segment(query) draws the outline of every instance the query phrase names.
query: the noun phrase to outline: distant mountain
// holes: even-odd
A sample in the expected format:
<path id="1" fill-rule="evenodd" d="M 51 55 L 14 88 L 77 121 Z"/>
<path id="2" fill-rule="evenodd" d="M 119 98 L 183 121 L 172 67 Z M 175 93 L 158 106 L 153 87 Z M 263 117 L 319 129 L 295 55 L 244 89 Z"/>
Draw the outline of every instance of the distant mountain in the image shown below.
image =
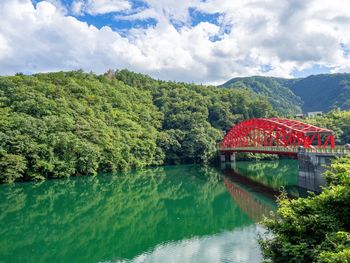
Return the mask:
<path id="1" fill-rule="evenodd" d="M 222 85 L 222 87 L 231 88 L 249 89 L 256 93 L 267 97 L 274 109 L 281 113 L 286 115 L 291 114 L 300 113 L 301 111 L 302 102 L 301 98 L 295 95 L 288 86 L 290 85 L 292 81 L 286 79 L 267 77 L 254 76 L 254 77 L 235 78 L 230 80 Z"/>
<path id="2" fill-rule="evenodd" d="M 350 109 L 350 74 L 324 74 L 320 75 L 315 75 L 304 78 L 294 82 L 287 83 L 287 86 L 298 96 L 300 96 L 303 102 L 302 110 L 306 112 L 313 111 L 322 111 L 327 112 L 334 108 L 346 109 Z"/>
<path id="3" fill-rule="evenodd" d="M 268 77 L 263 77 L 257 76 L 241 78 L 234 78 L 223 84 L 221 87 L 232 88 L 249 89 L 256 93 L 267 97 L 275 110 L 285 115 L 298 113 L 301 112 L 320 111 L 327 112 L 335 108 L 346 109 L 350 109 L 350 74 L 345 73 L 343 74 L 329 74 L 313 75 L 305 78 L 293 79 L 288 79 Z"/>

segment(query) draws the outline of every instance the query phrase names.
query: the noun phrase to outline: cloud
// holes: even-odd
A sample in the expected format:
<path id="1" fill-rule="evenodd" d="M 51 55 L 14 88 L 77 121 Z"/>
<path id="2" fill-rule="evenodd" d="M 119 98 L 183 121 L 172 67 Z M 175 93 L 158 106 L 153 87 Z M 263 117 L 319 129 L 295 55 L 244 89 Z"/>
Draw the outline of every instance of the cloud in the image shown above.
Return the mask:
<path id="1" fill-rule="evenodd" d="M 71 9 L 73 14 L 76 15 L 83 15 L 83 10 L 85 7 L 85 2 L 81 0 L 75 0 L 71 5 Z"/>
<path id="2" fill-rule="evenodd" d="M 230 24 L 234 27 L 229 36 L 231 41 L 235 40 L 240 49 L 239 53 L 247 56 L 246 60 L 251 66 L 264 63 L 271 65 L 272 70 L 267 72 L 270 75 L 289 76 L 294 69 L 301 69 L 310 68 L 314 65 L 320 65 L 330 67 L 349 64 L 349 60 L 343 55 L 339 46 L 342 40 L 348 43 L 349 39 L 350 28 L 347 23 L 350 17 L 346 10 L 350 7 L 350 3 L 339 0 L 331 1 L 321 0 L 305 1 L 301 0 L 293 1 L 240 1 L 222 1 L 214 0 L 200 3 L 197 8 L 205 12 L 220 12 L 224 14 L 224 23 Z"/>
<path id="3" fill-rule="evenodd" d="M 74 0 L 71 6 L 71 7 L 73 14 L 78 15 L 82 15 L 85 13 L 87 13 L 91 15 L 99 15 L 117 12 L 123 11 L 127 10 L 131 8 L 131 3 L 127 0 Z"/>
<path id="4" fill-rule="evenodd" d="M 35 72 L 77 69 L 82 68 L 86 70 L 93 70 L 97 72 L 101 72 L 110 67 L 112 68 L 123 66 L 123 60 L 119 58 L 117 53 L 113 53 L 114 45 L 120 46 L 124 41 L 119 35 L 107 27 L 99 29 L 81 22 L 72 17 L 66 16 L 59 11 L 53 4 L 44 1 L 37 4 L 36 10 L 29 1 L 17 1 L 15 0 L 0 4 L 0 10 L 3 10 L 0 15 L 1 20 L 6 22 L 0 24 L 0 33 L 7 40 L 9 48 L 5 54 L 1 53 L 0 57 L 4 56 L 8 57 L 0 62 L 0 72 L 3 74 L 12 74 L 19 71 L 28 71 Z"/>
<path id="5" fill-rule="evenodd" d="M 111 23 L 118 23 L 122 20 L 146 20 L 150 18 L 157 20 L 157 24 L 150 27 L 132 28 L 122 35 L 106 26 L 99 29 L 70 15 L 54 1 L 41 1 L 34 6 L 30 0 L 5 0 L 0 2 L 0 74 L 13 74 L 17 72 L 34 72 L 79 69 L 101 73 L 110 68 L 126 68 L 148 74 L 156 78 L 203 83 L 219 83 L 236 76 L 260 75 L 291 77 L 294 71 L 301 71 L 315 67 L 329 68 L 334 72 L 342 72 L 349 71 L 350 57 L 346 51 L 350 44 L 350 17 L 347 12 L 350 8 L 350 2 L 319 0 L 302 1 L 246 0 L 209 0 L 205 1 L 195 0 L 164 1 L 147 0 L 142 8 L 133 9 L 133 2 L 119 0 L 89 1 L 76 0 L 70 5 L 71 13 L 82 15 L 86 13 L 92 15 L 119 12 Z M 219 19 L 214 23 L 205 19 L 194 21 L 189 9 L 204 14 L 219 14 Z"/>

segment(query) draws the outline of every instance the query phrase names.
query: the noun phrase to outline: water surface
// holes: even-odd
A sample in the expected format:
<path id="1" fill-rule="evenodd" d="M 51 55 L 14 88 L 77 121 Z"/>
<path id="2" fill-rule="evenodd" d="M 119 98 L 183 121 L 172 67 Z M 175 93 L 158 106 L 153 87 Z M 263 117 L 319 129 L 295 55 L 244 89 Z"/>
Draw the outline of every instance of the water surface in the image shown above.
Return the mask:
<path id="1" fill-rule="evenodd" d="M 261 262 L 262 259 L 256 236 L 264 230 L 257 222 L 261 220 L 262 215 L 276 209 L 274 195 L 279 187 L 285 185 L 292 189 L 296 182 L 295 161 L 275 161 L 254 163 L 238 162 L 235 171 L 229 169 L 223 170 L 193 165 L 153 168 L 115 175 L 102 175 L 95 177 L 82 177 L 64 180 L 52 180 L 39 183 L 21 183 L 0 186 L 0 262 L 155 262 Z"/>

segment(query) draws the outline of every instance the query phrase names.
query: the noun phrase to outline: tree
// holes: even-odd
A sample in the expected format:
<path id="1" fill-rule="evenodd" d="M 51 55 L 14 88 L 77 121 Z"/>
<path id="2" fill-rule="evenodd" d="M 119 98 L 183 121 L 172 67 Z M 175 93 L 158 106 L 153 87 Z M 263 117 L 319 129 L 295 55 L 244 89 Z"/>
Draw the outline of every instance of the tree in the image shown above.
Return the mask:
<path id="1" fill-rule="evenodd" d="M 12 154 L 8 154 L 3 151 L 1 152 L 0 153 L 0 180 L 5 181 L 3 182 L 9 183 L 14 182 L 14 181 L 23 177 L 26 169 L 27 167 L 25 158 L 21 156 Z"/>

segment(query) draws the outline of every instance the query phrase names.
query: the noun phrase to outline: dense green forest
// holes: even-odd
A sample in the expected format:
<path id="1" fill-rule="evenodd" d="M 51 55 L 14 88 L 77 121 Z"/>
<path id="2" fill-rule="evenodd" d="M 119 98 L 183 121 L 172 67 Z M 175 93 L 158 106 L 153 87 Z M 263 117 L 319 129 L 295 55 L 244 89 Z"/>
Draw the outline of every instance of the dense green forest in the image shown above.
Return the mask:
<path id="1" fill-rule="evenodd" d="M 349 174 L 350 166 L 350 155 L 339 159 L 335 159 L 326 174 L 327 184 L 322 193 L 318 195 L 312 194 L 306 198 L 289 199 L 285 194 L 279 197 L 276 217 L 265 220 L 265 224 L 273 235 L 267 235 L 261 241 L 261 245 L 265 259 L 274 262 L 317 262 L 321 263 L 346 262 L 350 262 L 350 225 L 349 221 L 350 215 L 350 178 Z"/>
<path id="2" fill-rule="evenodd" d="M 227 89 L 155 80 L 147 76 L 122 69 L 115 74 L 97 75 L 80 71 L 49 73 L 28 76 L 21 74 L 8 77 L 0 77 L 0 182 L 9 182 L 20 180 L 30 180 L 65 177 L 77 175 L 93 175 L 99 172 L 110 172 L 152 165 L 201 162 L 207 162 L 215 156 L 217 144 L 232 125 L 244 119 L 255 117 L 269 117 L 276 114 L 267 100 L 246 90 Z"/>
<path id="3" fill-rule="evenodd" d="M 289 88 L 284 85 L 284 79 L 280 79 L 276 78 L 255 76 L 256 77 L 237 78 L 231 79 L 220 87 L 243 89 L 247 89 L 252 91 L 257 94 L 267 97 L 269 101 L 275 110 L 284 115 L 292 115 L 297 113 L 301 113 L 302 102 L 301 98 L 295 95 Z"/>
<path id="4" fill-rule="evenodd" d="M 350 74 L 322 74 L 320 75 L 313 75 L 305 78 L 293 79 L 288 79 L 268 77 L 257 77 L 235 78 L 230 80 L 222 85 L 220 86 L 230 88 L 242 88 L 251 90 L 255 93 L 267 96 L 274 109 L 285 115 L 294 114 L 300 112 L 300 107 L 303 112 L 318 111 L 328 112 L 333 109 L 339 108 L 343 110 L 350 109 Z"/>
<path id="5" fill-rule="evenodd" d="M 148 76 L 131 72 L 127 69 L 102 75 L 77 71 L 39 74 L 28 76 L 21 74 L 8 77 L 0 77 L 0 182 L 66 177 L 76 175 L 93 175 L 99 172 L 111 172 L 152 165 L 208 162 L 216 156 L 217 144 L 234 124 L 245 119 L 256 117 L 270 117 L 283 113 L 283 104 L 269 103 L 267 98 L 254 93 L 261 93 L 271 98 L 272 94 L 278 94 L 277 90 L 271 93 L 258 92 L 247 89 L 225 89 L 216 87 L 156 80 Z M 332 129 L 336 132 L 337 144 L 350 143 L 350 112 L 335 110 L 325 115 L 304 120 L 307 122 Z M 284 113 L 298 111 L 298 98 L 289 93 L 294 100 L 294 109 L 286 107 Z M 240 85 L 261 81 L 260 77 L 250 81 L 242 81 Z M 266 88 L 270 82 L 278 82 L 272 80 L 259 87 Z"/>

